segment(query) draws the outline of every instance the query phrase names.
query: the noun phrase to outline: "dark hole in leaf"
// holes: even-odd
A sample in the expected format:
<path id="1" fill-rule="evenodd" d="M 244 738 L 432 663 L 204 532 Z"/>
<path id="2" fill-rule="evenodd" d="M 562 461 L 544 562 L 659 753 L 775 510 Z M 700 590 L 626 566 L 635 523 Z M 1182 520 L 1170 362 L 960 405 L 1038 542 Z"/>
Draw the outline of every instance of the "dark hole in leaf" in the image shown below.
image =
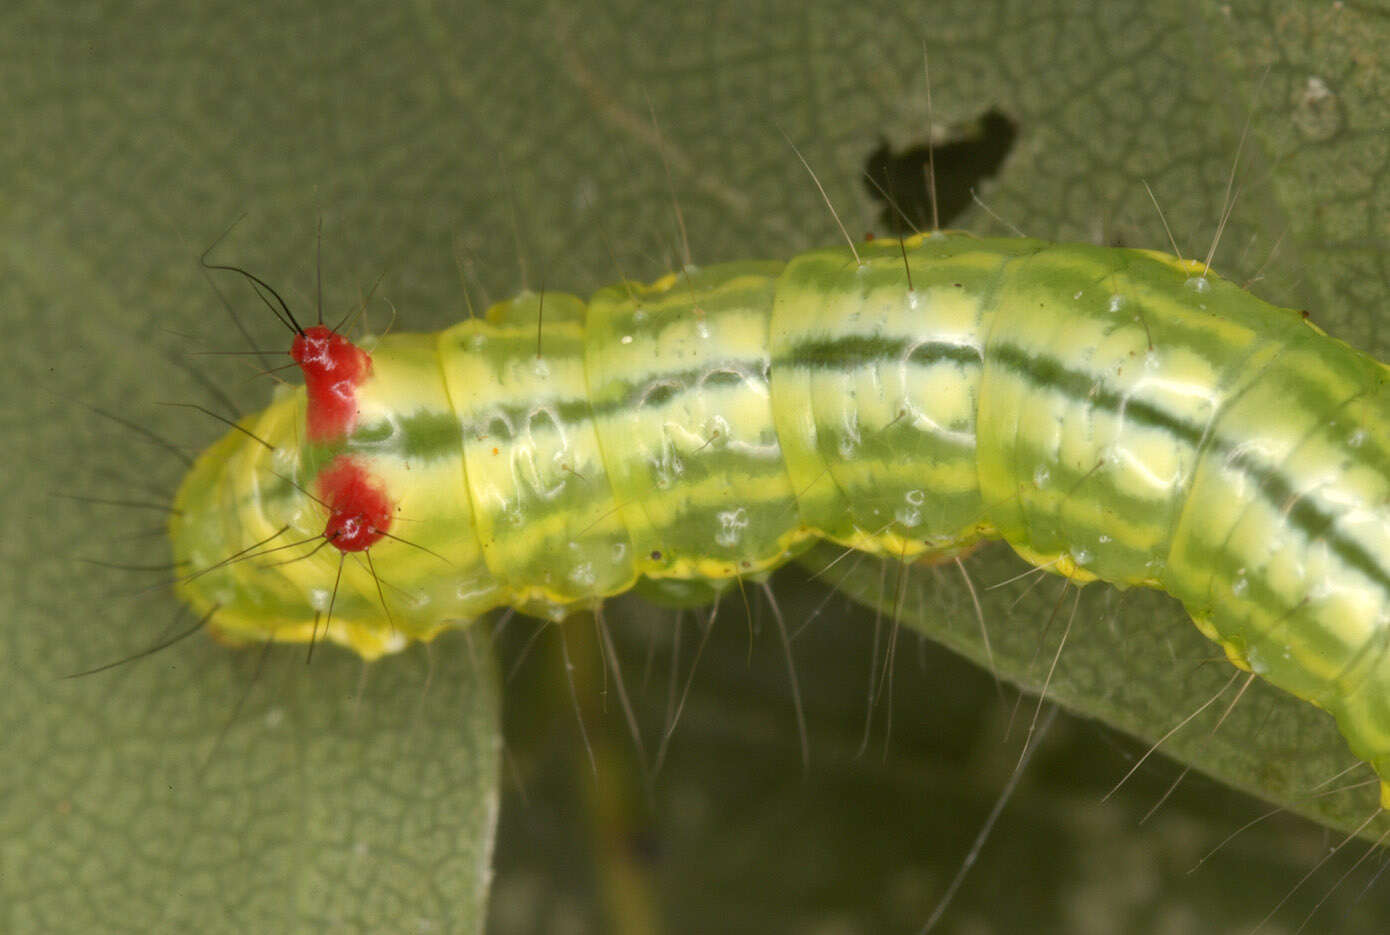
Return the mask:
<path id="1" fill-rule="evenodd" d="M 996 175 L 1017 138 L 1018 124 L 999 110 L 992 108 L 977 120 L 962 129 L 958 137 L 935 146 L 934 159 L 940 225 L 947 228 L 971 203 L 971 192 L 982 180 Z M 932 229 L 932 217 L 928 173 L 929 151 L 925 142 L 896 153 L 884 140 L 865 162 L 865 185 L 871 196 L 883 205 L 880 222 L 895 236 Z"/>

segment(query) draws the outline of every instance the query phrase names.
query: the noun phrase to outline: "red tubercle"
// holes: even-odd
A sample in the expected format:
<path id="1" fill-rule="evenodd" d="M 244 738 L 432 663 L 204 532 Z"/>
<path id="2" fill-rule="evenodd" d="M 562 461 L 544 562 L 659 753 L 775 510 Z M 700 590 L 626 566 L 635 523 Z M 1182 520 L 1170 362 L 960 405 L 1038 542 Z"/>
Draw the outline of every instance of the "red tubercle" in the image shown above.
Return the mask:
<path id="1" fill-rule="evenodd" d="M 391 524 L 393 507 L 383 485 L 367 471 L 357 459 L 348 455 L 338 455 L 318 476 L 316 484 L 318 496 L 329 509 L 330 513 L 323 535 L 341 552 L 359 552 L 368 549 L 388 533 Z"/>
<path id="2" fill-rule="evenodd" d="M 307 398 L 307 435 L 311 442 L 329 442 L 344 439 L 354 426 L 357 414 L 356 388 L 371 374 L 371 356 L 344 337 L 324 325 L 313 325 L 296 335 L 291 348 L 291 356 L 304 375 Z"/>

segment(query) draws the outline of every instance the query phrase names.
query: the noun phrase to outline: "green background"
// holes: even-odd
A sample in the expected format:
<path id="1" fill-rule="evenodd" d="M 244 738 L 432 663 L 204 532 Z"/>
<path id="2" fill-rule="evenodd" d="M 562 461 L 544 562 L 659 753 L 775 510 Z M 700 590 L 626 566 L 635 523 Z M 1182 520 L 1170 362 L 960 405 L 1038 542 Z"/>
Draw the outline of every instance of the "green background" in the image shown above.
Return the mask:
<path id="1" fill-rule="evenodd" d="M 981 193 L 994 213 L 1032 236 L 1162 248 L 1168 241 L 1141 181 L 1148 180 L 1185 256 L 1206 253 L 1244 123 L 1252 125 L 1215 268 L 1386 360 L 1390 343 L 1379 328 L 1387 297 L 1387 13 L 1367 3 L 1229 2 L 698 3 L 326 4 L 297 13 L 274 3 L 11 4 L 0 13 L 0 89 L 7 129 L 0 151 L 0 306 L 10 363 L 0 377 L 0 422 L 6 430 L 0 660 L 0 927 L 8 931 L 474 931 L 491 883 L 490 932 L 912 932 L 927 918 L 1016 763 L 1034 702 L 907 632 L 898 639 L 892 739 L 885 745 L 882 705 L 860 756 L 875 624 L 841 596 L 855 588 L 898 605 L 895 572 L 846 561 L 826 576 L 835 596 L 791 570 L 774 582 L 781 609 L 798 633 L 794 646 L 810 731 L 811 766 L 803 772 L 786 672 L 765 598 L 727 602 L 650 795 L 585 622 L 567 628 L 577 695 L 600 768 L 589 772 L 553 630 L 524 655 L 532 623 L 514 618 L 493 646 L 482 628 L 367 668 L 339 651 L 229 651 L 198 635 L 148 660 L 79 680 L 59 677 L 139 650 L 176 625 L 177 604 L 144 575 L 79 562 L 166 562 L 158 512 L 63 499 L 62 494 L 165 502 L 183 467 L 177 456 L 89 409 L 101 406 L 194 452 L 218 434 L 218 425 L 160 401 L 259 406 L 269 389 L 251 361 L 193 354 L 247 348 L 195 258 L 243 213 L 217 255 L 250 266 L 304 309 L 314 304 L 315 228 L 322 217 L 324 305 L 341 313 L 381 281 L 367 310 L 371 326 L 431 330 L 524 286 L 584 292 L 625 275 L 648 279 L 679 263 L 673 191 L 697 262 L 784 256 L 839 236 L 782 132 L 803 150 L 853 232 L 879 226 L 858 172 L 883 137 L 900 146 L 962 127 L 995 105 L 1021 125 L 1015 151 Z M 1063 716 L 1054 722 L 940 932 L 1248 931 L 1341 834 L 1283 815 L 1244 833 L 1192 876 L 1187 869 L 1265 807 L 1232 788 L 1256 790 L 1346 829 L 1373 809 L 1374 789 L 1314 800 L 1305 791 L 1353 763 L 1327 719 L 1256 685 L 1217 734 L 1196 725 L 1171 744 L 1223 782 L 1192 774 L 1154 818 L 1138 823 L 1181 769 L 1158 756 L 1112 800 L 1100 801 L 1146 747 L 1122 731 L 1157 738 L 1213 694 L 1230 671 L 1166 598 L 1087 589 L 1051 691 L 1113 726 Z M 666 717 L 676 632 L 682 673 L 694 652 L 694 620 L 625 600 L 608 609 L 650 759 Z M 983 592 L 1000 674 L 1038 687 L 1066 619 L 1047 627 L 1060 583 Z M 901 619 L 978 658 L 977 624 L 957 569 L 923 569 L 902 588 Z M 1390 927 L 1390 897 L 1363 866 L 1314 925 L 1364 932 Z M 236 281 L 218 280 L 258 344 L 278 350 L 286 341 Z M 1325 868 L 1265 931 L 1291 931 L 1339 874 Z M 965 565 L 981 589 L 1024 569 L 996 548 Z M 955 223 L 984 234 L 1007 231 L 975 209 Z M 927 119 L 923 49 L 931 57 L 934 113 Z"/>

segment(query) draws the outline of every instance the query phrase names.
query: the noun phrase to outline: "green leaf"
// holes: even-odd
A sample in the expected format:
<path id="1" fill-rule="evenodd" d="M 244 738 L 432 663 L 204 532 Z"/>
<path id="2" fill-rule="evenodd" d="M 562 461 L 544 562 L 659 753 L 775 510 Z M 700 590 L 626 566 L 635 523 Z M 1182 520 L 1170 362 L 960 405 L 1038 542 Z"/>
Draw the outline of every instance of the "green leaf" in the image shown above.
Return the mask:
<path id="1" fill-rule="evenodd" d="M 651 278 L 683 261 L 671 203 L 679 204 L 696 262 L 787 256 L 840 235 L 782 132 L 805 154 L 852 233 L 881 228 L 859 172 L 883 137 L 901 148 L 927 135 L 923 48 L 931 59 L 935 127 L 961 127 L 996 106 L 1020 124 L 1015 150 L 979 193 L 994 214 L 1033 236 L 1165 248 L 1169 240 L 1142 183 L 1148 182 L 1184 255 L 1207 254 L 1247 117 L 1251 125 L 1214 268 L 1274 301 L 1305 308 L 1335 336 L 1388 359 L 1385 192 L 1388 19 L 1363 4 L 1145 2 L 729 3 L 335 4 L 293 11 L 265 2 L 74 7 L 19 0 L 0 13 L 9 144 L 0 153 L 0 295 L 12 358 L 0 400 L 11 443 L 0 581 L 6 697 L 0 708 L 0 926 L 9 931 L 475 931 L 481 928 L 500 769 L 493 653 L 481 629 L 367 668 L 338 651 L 230 651 L 197 635 L 149 658 L 77 681 L 58 677 L 137 652 L 181 624 L 159 578 L 76 561 L 167 562 L 158 513 L 59 499 L 54 493 L 164 502 L 184 467 L 175 455 L 86 407 L 101 406 L 194 452 L 222 430 L 158 401 L 217 403 L 209 384 L 244 412 L 268 396 L 256 361 L 190 355 L 248 347 L 198 269 L 196 256 L 245 213 L 216 255 L 256 270 L 299 308 L 314 307 L 316 219 L 322 216 L 324 306 L 335 321 L 376 287 L 365 314 L 376 328 L 432 330 L 525 286 L 583 292 L 623 276 Z M 1013 768 L 1033 705 L 978 670 L 900 634 L 887 758 L 879 704 L 870 754 L 857 758 L 875 627 L 837 595 L 793 643 L 812 743 L 805 774 L 770 605 L 753 590 L 750 637 L 741 600 L 726 601 L 651 799 L 632 776 L 637 756 L 578 625 L 568 628 L 576 687 L 600 769 L 590 775 L 553 636 L 521 664 L 504 700 L 516 783 L 506 787 L 489 929 L 619 931 L 656 913 L 670 931 L 915 930 L 945 888 Z M 1157 756 L 1113 800 L 1099 801 L 1147 746 L 1089 721 L 1056 720 L 944 922 L 942 930 L 1157 931 L 1251 928 L 1320 856 L 1328 840 L 1304 823 L 1276 819 L 1244 834 L 1190 878 L 1184 871 L 1264 807 L 1194 775 L 1146 826 L 1136 824 L 1178 771 Z M 1048 693 L 1123 730 L 1156 739 L 1209 698 L 1231 670 L 1162 597 L 1088 589 Z M 1227 782 L 1278 799 L 1351 763 L 1320 714 L 1254 688 L 1213 737 L 1199 727 L 1165 743 Z M 673 616 L 624 602 L 610 614 L 650 756 L 666 715 Z M 985 594 L 999 671 L 1039 687 L 1071 607 L 1042 639 L 1060 584 L 1048 580 L 1011 608 L 1022 583 Z M 903 618 L 966 651 L 978 625 L 959 570 L 945 565 L 904 589 Z M 1364 872 L 1323 911 L 1355 931 L 1387 928 L 1382 887 L 1353 907 Z M 278 352 L 286 339 L 239 283 L 217 280 L 259 346 Z M 796 629 L 825 597 L 792 572 L 775 580 L 779 605 Z M 1342 829 L 1370 811 L 1370 792 L 1297 806 Z M 1023 570 L 1001 548 L 965 565 L 980 588 Z M 863 593 L 898 604 L 893 578 L 861 565 Z M 1297 900 L 1305 910 L 1336 881 L 1335 869 L 1317 875 Z M 985 234 L 1007 231 L 978 208 L 954 223 Z M 509 667 L 529 634 L 515 621 L 502 641 Z M 680 672 L 696 646 L 687 616 Z"/>

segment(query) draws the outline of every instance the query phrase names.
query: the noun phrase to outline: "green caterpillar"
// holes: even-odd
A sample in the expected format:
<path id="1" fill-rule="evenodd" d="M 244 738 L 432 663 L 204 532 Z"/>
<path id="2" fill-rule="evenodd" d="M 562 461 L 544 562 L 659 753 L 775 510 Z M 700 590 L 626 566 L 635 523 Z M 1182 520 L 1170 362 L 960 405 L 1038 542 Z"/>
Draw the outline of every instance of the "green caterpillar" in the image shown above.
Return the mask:
<path id="1" fill-rule="evenodd" d="M 284 393 L 205 452 L 182 484 L 171 523 L 175 559 L 197 570 L 180 584 L 181 595 L 229 642 L 333 640 L 371 659 L 505 605 L 555 620 L 634 587 L 667 604 L 701 603 L 738 580 L 765 576 L 820 539 L 898 560 L 949 558 L 985 539 L 1002 538 L 1029 562 L 1073 579 L 1165 589 L 1234 663 L 1331 712 L 1354 753 L 1390 779 L 1390 392 L 1385 365 L 1324 335 L 1299 312 L 1273 307 L 1194 263 L 1156 252 L 945 233 L 805 253 L 786 263 L 737 263 L 673 273 L 649 285 L 624 283 L 601 290 L 587 303 L 568 295 L 526 295 L 434 335 L 392 334 L 360 349 L 325 328 L 298 329 L 294 348 L 308 388 Z"/>

